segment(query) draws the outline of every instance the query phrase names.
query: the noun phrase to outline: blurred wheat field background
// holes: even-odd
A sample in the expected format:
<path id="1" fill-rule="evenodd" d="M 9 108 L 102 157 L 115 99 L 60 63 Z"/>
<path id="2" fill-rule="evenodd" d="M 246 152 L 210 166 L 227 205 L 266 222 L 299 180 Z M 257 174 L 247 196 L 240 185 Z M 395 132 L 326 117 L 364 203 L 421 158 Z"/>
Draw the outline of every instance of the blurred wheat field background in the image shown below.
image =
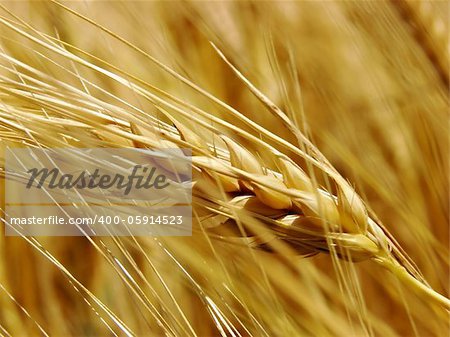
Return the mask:
<path id="1" fill-rule="evenodd" d="M 202 95 L 151 61 L 143 51 L 295 147 L 299 145 L 295 134 L 254 96 L 216 51 L 211 41 L 258 89 L 278 105 L 360 195 L 368 207 L 410 257 L 433 290 L 447 297 L 449 290 L 449 261 L 448 100 L 449 2 L 393 1 L 181 2 L 64 2 L 62 7 L 54 2 L 1 2 L 0 123 L 1 152 L 7 144 L 52 146 L 55 140 L 75 147 L 132 147 L 137 143 L 101 127 L 97 119 L 84 117 L 86 109 L 101 101 L 111 120 L 150 116 L 171 124 L 164 112 L 129 86 L 37 42 L 46 41 L 90 63 L 107 70 L 162 96 L 164 91 L 277 147 L 277 143 L 264 137 L 225 108 Z M 0 336 L 10 336 L 352 336 L 447 336 L 449 332 L 448 311 L 417 293 L 371 259 L 353 263 L 322 253 L 307 258 L 290 251 L 275 252 L 253 249 L 210 238 L 204 231 L 194 232 L 193 237 L 129 238 L 39 237 L 35 239 L 0 236 Z M 236 132 L 191 113 L 256 154 L 259 146 Z M 317 179 L 319 186 L 330 184 L 326 176 L 313 168 L 299 154 L 284 148 L 284 153 Z M 212 131 L 193 126 L 193 130 L 210 143 L 216 142 Z M 56 99 L 45 101 L 25 92 L 39 91 Z M 71 95 L 63 83 L 79 89 L 79 96 Z M 4 219 L 4 179 L 0 179 Z M 56 98 L 71 103 L 62 108 Z M 120 36 L 122 41 L 100 27 Z M 41 82 L 32 82 L 40 73 Z"/>

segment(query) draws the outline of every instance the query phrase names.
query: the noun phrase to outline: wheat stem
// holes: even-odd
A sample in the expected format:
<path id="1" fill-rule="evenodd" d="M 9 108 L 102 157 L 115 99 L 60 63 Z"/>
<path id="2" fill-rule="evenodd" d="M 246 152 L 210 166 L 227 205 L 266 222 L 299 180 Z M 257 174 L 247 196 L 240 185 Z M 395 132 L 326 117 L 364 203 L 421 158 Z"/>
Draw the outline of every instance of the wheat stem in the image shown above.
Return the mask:
<path id="1" fill-rule="evenodd" d="M 412 276 L 404 267 L 400 265 L 397 261 L 390 257 L 382 257 L 377 256 L 373 260 L 391 272 L 404 284 L 409 286 L 425 299 L 433 302 L 441 306 L 450 311 L 450 300 L 444 296 L 433 289 L 427 286 Z"/>

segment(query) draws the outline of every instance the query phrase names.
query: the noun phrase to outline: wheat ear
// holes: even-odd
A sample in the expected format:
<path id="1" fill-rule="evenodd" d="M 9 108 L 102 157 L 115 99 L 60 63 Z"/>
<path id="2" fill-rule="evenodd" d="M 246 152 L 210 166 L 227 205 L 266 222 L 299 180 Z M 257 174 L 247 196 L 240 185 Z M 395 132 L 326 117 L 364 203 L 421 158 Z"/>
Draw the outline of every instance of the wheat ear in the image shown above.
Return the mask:
<path id="1" fill-rule="evenodd" d="M 398 245 L 391 241 L 380 226 L 367 215 L 367 211 L 361 199 L 345 180 L 334 181 L 338 191 L 337 196 L 333 196 L 323 189 L 315 187 L 308 175 L 297 165 L 286 157 L 278 157 L 280 172 L 275 172 L 261 166 L 255 156 L 248 150 L 229 138 L 222 136 L 230 154 L 230 162 L 220 159 L 202 156 L 192 156 L 194 166 L 200 169 L 200 173 L 196 175 L 196 184 L 194 188 L 195 203 L 201 208 L 199 222 L 215 235 L 226 240 L 235 241 L 239 238 L 243 244 L 247 244 L 254 248 L 273 250 L 271 246 L 277 241 L 284 242 L 302 255 L 308 256 L 321 252 L 335 253 L 340 257 L 354 262 L 371 259 L 391 271 L 402 281 L 411 286 L 421 295 L 450 309 L 450 301 L 413 276 L 392 254 L 393 247 Z M 190 139 L 185 132 L 182 137 L 186 140 Z"/>

